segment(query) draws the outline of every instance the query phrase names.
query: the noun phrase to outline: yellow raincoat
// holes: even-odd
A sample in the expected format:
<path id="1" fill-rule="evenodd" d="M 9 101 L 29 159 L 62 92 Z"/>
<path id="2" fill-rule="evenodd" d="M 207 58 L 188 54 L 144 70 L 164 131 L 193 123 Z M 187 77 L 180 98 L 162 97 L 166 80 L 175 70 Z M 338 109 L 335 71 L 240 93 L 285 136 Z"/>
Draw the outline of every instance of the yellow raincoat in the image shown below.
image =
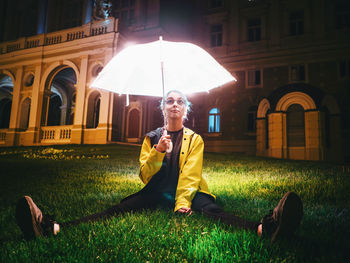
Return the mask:
<path id="1" fill-rule="evenodd" d="M 191 208 L 192 200 L 198 190 L 199 191 L 210 195 L 215 198 L 215 196 L 209 193 L 208 186 L 205 180 L 202 176 L 203 155 L 204 143 L 200 135 L 187 128 L 184 128 L 179 160 L 179 176 L 177 188 L 175 196 L 175 205 L 174 212 L 183 207 Z M 165 154 L 157 151 L 156 149 L 156 143 L 151 147 L 151 140 L 149 136 L 146 136 L 143 143 L 140 155 L 140 171 L 139 175 L 142 181 L 146 184 L 148 184 L 154 175 L 160 170 Z"/>

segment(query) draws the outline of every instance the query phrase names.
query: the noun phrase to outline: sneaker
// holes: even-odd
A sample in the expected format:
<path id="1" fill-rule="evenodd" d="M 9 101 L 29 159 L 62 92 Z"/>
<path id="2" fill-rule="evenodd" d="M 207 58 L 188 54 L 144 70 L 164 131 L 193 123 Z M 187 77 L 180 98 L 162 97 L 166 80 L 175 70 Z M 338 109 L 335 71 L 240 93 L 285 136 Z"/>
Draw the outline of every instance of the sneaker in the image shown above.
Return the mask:
<path id="1" fill-rule="evenodd" d="M 291 237 L 295 232 L 297 228 L 300 224 L 303 214 L 303 207 L 302 202 L 300 198 L 296 193 L 292 192 L 287 192 L 279 202 L 277 206 L 267 215 L 265 215 L 261 222 L 262 226 L 263 236 L 267 236 L 271 238 L 271 242 L 272 242 L 281 237 Z"/>
<path id="2" fill-rule="evenodd" d="M 23 196 L 18 202 L 16 208 L 16 220 L 18 225 L 22 231 L 26 239 L 32 239 L 39 236 L 42 237 L 47 236 L 54 232 L 54 225 L 57 223 L 51 215 L 43 215 L 40 209 L 36 205 L 33 201 L 31 197 L 27 196 Z"/>

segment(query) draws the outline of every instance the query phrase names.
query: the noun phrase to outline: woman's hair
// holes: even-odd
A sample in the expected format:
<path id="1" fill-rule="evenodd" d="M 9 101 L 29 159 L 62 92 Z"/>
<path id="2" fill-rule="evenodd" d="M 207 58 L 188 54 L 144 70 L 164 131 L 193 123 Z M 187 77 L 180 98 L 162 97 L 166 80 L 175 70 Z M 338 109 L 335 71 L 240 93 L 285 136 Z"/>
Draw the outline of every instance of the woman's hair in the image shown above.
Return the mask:
<path id="1" fill-rule="evenodd" d="M 170 93 L 173 92 L 179 94 L 185 103 L 184 104 L 186 108 L 185 111 L 185 115 L 183 117 L 184 120 L 187 120 L 187 116 L 188 114 L 191 110 L 191 105 L 192 105 L 190 101 L 189 102 L 185 94 L 180 91 L 176 90 L 171 90 L 167 92 L 165 96 L 165 100 L 166 100 Z M 160 108 L 163 115 L 164 114 L 163 110 L 164 104 L 165 102 L 163 97 L 160 104 Z"/>

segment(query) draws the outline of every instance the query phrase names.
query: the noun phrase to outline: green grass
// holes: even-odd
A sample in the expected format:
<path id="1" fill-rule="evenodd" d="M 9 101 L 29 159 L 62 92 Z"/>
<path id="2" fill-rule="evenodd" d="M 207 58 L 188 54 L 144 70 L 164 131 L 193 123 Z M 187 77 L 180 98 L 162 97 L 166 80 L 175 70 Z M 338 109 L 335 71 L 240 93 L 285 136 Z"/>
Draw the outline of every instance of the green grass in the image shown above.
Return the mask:
<path id="1" fill-rule="evenodd" d="M 15 222 L 14 214 L 16 201 L 23 195 L 30 195 L 45 213 L 54 214 L 59 222 L 69 221 L 89 214 L 101 211 L 120 201 L 124 197 L 137 191 L 143 186 L 138 177 L 138 156 L 140 148 L 135 146 L 113 145 L 95 146 L 72 146 L 5 148 L 0 148 L 0 244 L 0 262 L 346 262 L 350 235 L 350 176 L 348 168 L 340 165 L 313 162 L 280 160 L 252 157 L 236 154 L 212 154 L 206 153 L 203 173 L 207 180 L 211 191 L 217 196 L 217 201 L 224 209 L 249 220 L 259 220 L 276 205 L 285 192 L 292 190 L 300 194 L 304 204 L 304 217 L 296 238 L 272 244 L 266 239 L 259 238 L 255 233 L 229 227 L 198 214 L 188 217 L 180 216 L 166 210 L 146 211 L 139 213 L 129 213 L 119 217 L 93 223 L 82 224 L 62 230 L 57 237 L 41 238 L 26 242 Z"/>

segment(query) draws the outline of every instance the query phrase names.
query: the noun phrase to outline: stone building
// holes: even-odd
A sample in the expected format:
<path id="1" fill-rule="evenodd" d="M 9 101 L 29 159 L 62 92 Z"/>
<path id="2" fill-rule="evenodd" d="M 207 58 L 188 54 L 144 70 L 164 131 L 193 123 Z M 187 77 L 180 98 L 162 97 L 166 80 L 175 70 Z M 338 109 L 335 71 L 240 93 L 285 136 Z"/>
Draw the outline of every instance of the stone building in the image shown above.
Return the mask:
<path id="1" fill-rule="evenodd" d="M 112 57 L 127 44 L 155 41 L 161 34 L 165 40 L 193 42 L 205 49 L 236 77 L 237 83 L 212 90 L 209 94 L 195 94 L 189 96 L 194 106 L 185 125 L 200 133 L 205 140 L 207 151 L 238 152 L 271 157 L 295 159 L 337 161 L 350 161 L 350 123 L 350 6 L 347 0 L 178 0 L 117 0 L 109 1 L 71 0 L 7 1 L 0 3 L 0 42 L 0 146 L 63 144 L 103 144 L 115 141 L 140 142 L 146 132 L 162 124 L 158 98 L 131 96 L 129 105 L 125 106 L 125 97 L 100 90 L 91 89 L 90 84 Z"/>

